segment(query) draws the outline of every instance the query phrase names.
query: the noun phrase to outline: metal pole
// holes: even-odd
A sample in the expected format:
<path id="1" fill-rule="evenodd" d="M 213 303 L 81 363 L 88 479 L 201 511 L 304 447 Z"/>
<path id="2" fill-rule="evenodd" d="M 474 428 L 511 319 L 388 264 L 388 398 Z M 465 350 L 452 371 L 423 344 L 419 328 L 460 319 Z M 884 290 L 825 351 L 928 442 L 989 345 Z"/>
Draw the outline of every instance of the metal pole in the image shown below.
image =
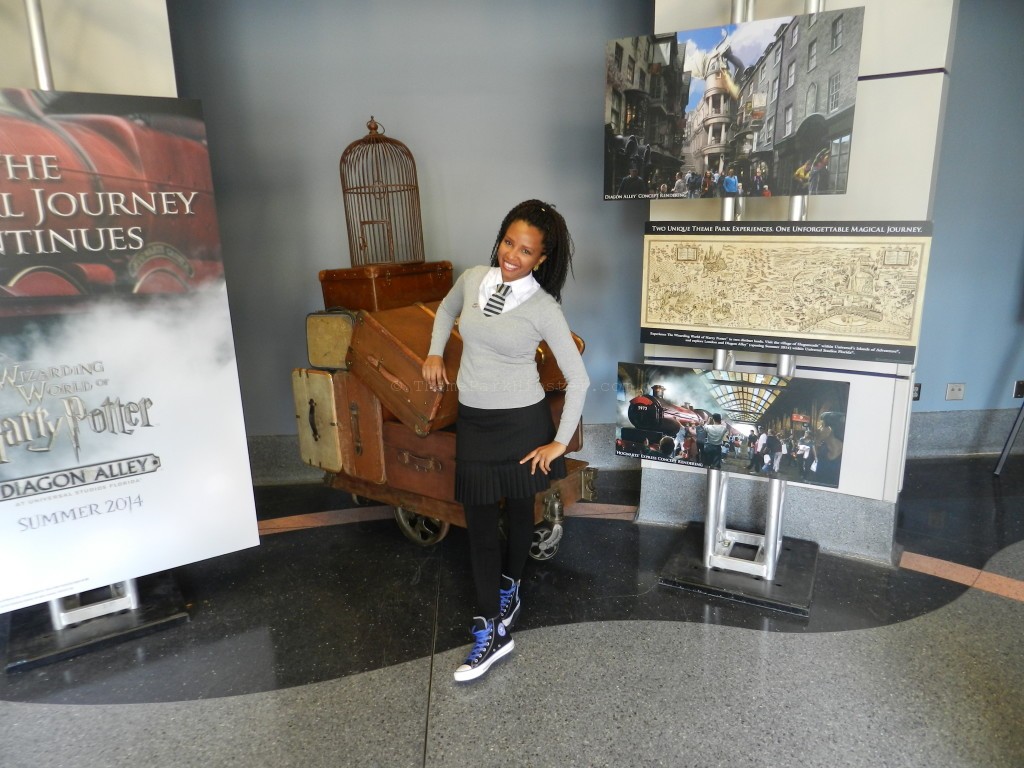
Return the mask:
<path id="1" fill-rule="evenodd" d="M 1024 404 L 1023 404 L 1016 418 L 1015 422 L 1005 443 L 993 474 L 998 477 L 1001 473 L 1004 465 L 1009 456 L 1024 421 Z"/>
<path id="2" fill-rule="evenodd" d="M 43 18 L 40 0 L 24 0 L 25 7 L 29 30 L 33 61 L 38 86 L 39 90 L 53 90 L 53 84 Z"/>
<path id="3" fill-rule="evenodd" d="M 723 349 L 714 349 L 713 370 L 727 371 L 731 370 L 734 360 L 734 354 L 731 350 Z"/>
<path id="4" fill-rule="evenodd" d="M 769 502 L 763 544 L 763 560 L 765 568 L 764 580 L 769 581 L 774 579 L 778 562 L 782 538 L 782 515 L 787 484 L 785 480 L 773 477 L 769 482 Z"/>

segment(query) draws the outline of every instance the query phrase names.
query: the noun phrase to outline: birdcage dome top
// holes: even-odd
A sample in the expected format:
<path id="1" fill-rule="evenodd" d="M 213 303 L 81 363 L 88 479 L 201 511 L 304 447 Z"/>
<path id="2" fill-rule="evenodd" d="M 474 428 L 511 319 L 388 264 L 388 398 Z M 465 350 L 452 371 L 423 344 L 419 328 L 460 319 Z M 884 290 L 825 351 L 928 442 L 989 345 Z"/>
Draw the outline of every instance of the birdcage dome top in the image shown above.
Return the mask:
<path id="1" fill-rule="evenodd" d="M 349 144 L 341 155 L 339 166 L 353 265 L 394 261 L 423 261 L 423 252 L 418 187 L 415 162 L 409 149 L 404 143 L 384 135 L 383 128 L 372 116 L 366 124 L 368 132 L 364 137 Z"/>

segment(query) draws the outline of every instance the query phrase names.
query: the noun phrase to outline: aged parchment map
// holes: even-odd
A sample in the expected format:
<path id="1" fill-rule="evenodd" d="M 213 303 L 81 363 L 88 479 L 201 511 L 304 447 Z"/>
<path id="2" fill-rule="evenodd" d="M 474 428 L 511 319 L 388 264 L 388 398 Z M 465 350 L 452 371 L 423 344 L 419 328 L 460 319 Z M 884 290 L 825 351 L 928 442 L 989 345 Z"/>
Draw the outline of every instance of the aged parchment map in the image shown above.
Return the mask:
<path id="1" fill-rule="evenodd" d="M 651 328 L 705 330 L 734 334 L 916 345 L 926 272 L 930 237 L 808 237 L 732 235 L 711 237 L 648 235 L 645 239 L 644 290 L 642 301 L 642 325 Z"/>

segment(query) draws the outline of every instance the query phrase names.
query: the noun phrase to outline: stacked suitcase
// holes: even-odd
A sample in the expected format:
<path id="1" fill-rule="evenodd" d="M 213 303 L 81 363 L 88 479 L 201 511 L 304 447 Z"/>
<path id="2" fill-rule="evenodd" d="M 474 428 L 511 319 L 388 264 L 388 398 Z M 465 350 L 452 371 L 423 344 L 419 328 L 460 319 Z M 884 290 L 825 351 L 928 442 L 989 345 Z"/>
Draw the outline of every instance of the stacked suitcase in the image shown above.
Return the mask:
<path id="1" fill-rule="evenodd" d="M 451 262 L 422 262 L 409 264 L 387 264 L 319 272 L 326 308 L 307 316 L 307 352 L 311 367 L 293 370 L 292 381 L 300 451 L 303 461 L 324 470 L 330 486 L 398 507 L 397 515 L 412 513 L 444 523 L 442 534 L 420 543 L 433 543 L 446 533 L 448 523 L 465 526 L 463 510 L 454 498 L 456 391 L 432 392 L 422 384 L 421 366 L 428 352 L 435 310 L 452 285 Z M 535 521 L 540 522 L 555 493 L 565 505 L 583 497 L 585 463 L 567 458 L 569 477 L 554 484 L 535 504 Z M 565 380 L 548 348 L 542 344 L 537 353 L 538 370 L 557 425 L 564 402 Z M 455 382 L 463 345 L 456 327 L 443 353 L 448 380 Z M 581 426 L 567 451 L 578 451 L 582 445 Z M 574 335 L 578 348 L 583 351 L 583 341 Z"/>

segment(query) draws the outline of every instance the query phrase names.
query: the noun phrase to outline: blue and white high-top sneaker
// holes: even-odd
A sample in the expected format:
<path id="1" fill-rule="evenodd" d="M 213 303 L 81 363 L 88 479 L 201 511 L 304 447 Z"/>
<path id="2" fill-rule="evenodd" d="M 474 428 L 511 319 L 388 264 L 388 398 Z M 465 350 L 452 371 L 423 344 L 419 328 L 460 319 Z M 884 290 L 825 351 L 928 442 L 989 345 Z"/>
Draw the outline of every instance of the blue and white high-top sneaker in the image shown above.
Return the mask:
<path id="1" fill-rule="evenodd" d="M 514 642 L 509 631 L 498 618 L 488 619 L 474 616 L 474 624 L 471 629 L 474 636 L 474 645 L 465 661 L 454 673 L 455 680 L 461 682 L 475 679 L 485 674 L 493 663 L 513 650 Z"/>
<path id="2" fill-rule="evenodd" d="M 500 612 L 499 617 L 501 621 L 510 630 L 518 617 L 521 606 L 519 588 L 521 583 L 503 574 L 501 578 L 500 597 Z"/>

